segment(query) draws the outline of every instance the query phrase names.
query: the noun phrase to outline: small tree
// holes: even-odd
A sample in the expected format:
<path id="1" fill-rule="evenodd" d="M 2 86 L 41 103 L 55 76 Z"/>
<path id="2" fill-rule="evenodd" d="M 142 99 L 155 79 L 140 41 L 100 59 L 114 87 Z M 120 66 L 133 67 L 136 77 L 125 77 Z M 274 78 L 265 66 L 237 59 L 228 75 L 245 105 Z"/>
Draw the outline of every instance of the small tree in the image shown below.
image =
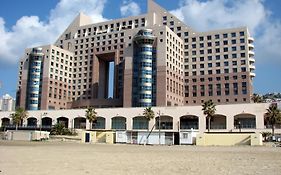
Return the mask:
<path id="1" fill-rule="evenodd" d="M 259 95 L 254 93 L 251 98 L 251 100 L 255 103 L 261 103 L 263 100 L 262 96 Z"/>
<path id="2" fill-rule="evenodd" d="M 277 105 L 271 104 L 267 110 L 266 114 L 265 115 L 266 122 L 267 120 L 271 126 L 272 130 L 272 136 L 274 136 L 274 133 L 275 125 L 281 123 L 281 113 L 279 109 L 278 110 Z"/>
<path id="3" fill-rule="evenodd" d="M 19 125 L 22 125 L 22 121 L 26 118 L 27 118 L 28 115 L 27 110 L 26 112 L 23 108 L 20 108 L 16 109 L 15 113 L 12 113 L 11 116 L 14 124 L 16 124 L 16 130 L 17 130 Z"/>
<path id="4" fill-rule="evenodd" d="M 97 113 L 94 108 L 90 107 L 86 110 L 86 114 L 84 115 L 86 115 L 86 119 L 89 120 L 90 124 L 90 129 L 92 129 L 92 123 L 97 121 Z"/>
<path id="5" fill-rule="evenodd" d="M 216 110 L 215 106 L 216 106 L 213 102 L 212 100 L 207 100 L 209 101 L 205 101 L 202 105 L 202 110 L 204 114 L 205 116 L 206 114 L 206 118 L 208 122 L 208 132 L 210 132 L 210 127 L 211 119 L 214 115 Z"/>

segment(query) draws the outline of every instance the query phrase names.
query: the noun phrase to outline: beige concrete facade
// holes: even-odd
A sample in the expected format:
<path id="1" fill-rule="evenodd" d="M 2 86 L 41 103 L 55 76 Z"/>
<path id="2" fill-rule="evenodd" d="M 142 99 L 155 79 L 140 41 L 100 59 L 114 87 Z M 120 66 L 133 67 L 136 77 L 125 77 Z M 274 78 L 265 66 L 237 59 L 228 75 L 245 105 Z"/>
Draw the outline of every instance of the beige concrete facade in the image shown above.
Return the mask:
<path id="1" fill-rule="evenodd" d="M 207 131 L 206 126 L 206 118 L 203 114 L 201 106 L 180 106 L 176 107 L 155 107 L 151 108 L 155 111 L 155 118 L 148 123 L 148 127 L 144 129 L 138 129 L 134 128 L 137 117 L 142 116 L 144 108 L 118 108 L 96 109 L 98 120 L 102 120 L 104 126 L 96 130 L 119 130 L 113 127 L 116 123 L 116 117 L 123 120 L 118 120 L 119 124 L 126 126 L 121 130 L 140 131 L 144 131 L 151 130 L 155 124 L 154 130 L 158 131 L 157 123 L 160 113 L 161 129 L 162 131 L 169 132 L 190 131 L 192 128 L 202 133 Z M 271 132 L 271 127 L 264 121 L 264 115 L 270 104 L 262 103 L 260 104 L 240 104 L 218 105 L 216 108 L 216 113 L 211 122 L 211 132 L 240 132 L 259 132 L 266 131 Z M 24 121 L 24 125 L 31 125 L 27 123 L 31 120 L 34 120 L 35 126 L 44 125 L 44 121 L 48 119 L 52 122 L 48 125 L 55 125 L 58 121 L 59 123 L 63 117 L 67 123 L 65 123 L 68 128 L 74 128 L 79 129 L 83 126 L 88 129 L 91 129 L 88 121 L 85 117 L 86 109 L 73 109 L 71 110 L 58 110 L 28 111 L 28 118 Z M 0 126 L 12 124 L 12 120 L 10 116 L 11 112 L 0 112 Z M 275 133 L 281 133 L 281 126 L 276 126 Z M 241 121 L 241 125 L 240 130 L 235 120 Z M 194 118 L 191 120 L 186 120 L 186 118 Z M 247 119 L 245 124 L 243 119 Z M 250 122 L 246 123 L 250 120 Z"/>
<path id="2" fill-rule="evenodd" d="M 248 29 L 244 27 L 206 32 L 197 32 L 161 7 L 152 0 L 148 0 L 148 9 L 147 14 L 92 24 L 90 18 L 83 14 L 79 14 L 53 45 L 42 46 L 45 56 L 44 61 L 40 109 L 52 109 L 83 108 L 91 105 L 96 108 L 111 107 L 132 107 L 132 100 L 134 45 L 134 36 L 142 29 L 152 29 L 152 33 L 155 37 L 154 46 L 156 53 L 156 96 L 156 106 L 170 106 L 197 105 L 211 98 L 216 104 L 235 103 L 250 103 L 252 91 L 252 81 L 255 75 L 253 44 L 254 39 L 250 36 Z M 27 49 L 25 54 L 20 63 L 17 105 L 22 107 L 26 106 L 25 102 L 27 89 L 26 89 L 28 69 L 26 60 L 31 49 Z M 109 62 L 114 62 L 114 74 L 113 87 L 109 87 L 108 80 Z M 113 88 L 113 97 L 109 98 L 107 91 Z M 68 59 L 60 54 L 68 55 L 72 60 Z M 50 52 L 55 49 L 55 53 Z"/>

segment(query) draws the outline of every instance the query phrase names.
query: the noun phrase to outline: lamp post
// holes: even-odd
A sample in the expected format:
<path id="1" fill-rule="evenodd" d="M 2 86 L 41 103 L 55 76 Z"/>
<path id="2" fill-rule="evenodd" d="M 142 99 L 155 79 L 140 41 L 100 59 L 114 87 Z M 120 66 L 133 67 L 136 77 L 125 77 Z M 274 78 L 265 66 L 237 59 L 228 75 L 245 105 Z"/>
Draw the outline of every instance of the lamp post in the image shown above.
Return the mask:
<path id="1" fill-rule="evenodd" d="M 159 117 L 158 121 L 159 135 L 159 146 L 161 143 L 161 116 L 160 109 L 158 113 Z"/>
<path id="2" fill-rule="evenodd" d="M 45 113 L 41 113 L 40 118 L 40 123 L 39 127 L 40 131 L 40 138 L 41 140 L 41 136 L 42 124 L 42 116 L 48 115 L 47 114 L 47 112 L 43 112 Z"/>
<path id="3" fill-rule="evenodd" d="M 238 121 L 239 132 L 241 132 L 241 123 L 242 122 Z"/>

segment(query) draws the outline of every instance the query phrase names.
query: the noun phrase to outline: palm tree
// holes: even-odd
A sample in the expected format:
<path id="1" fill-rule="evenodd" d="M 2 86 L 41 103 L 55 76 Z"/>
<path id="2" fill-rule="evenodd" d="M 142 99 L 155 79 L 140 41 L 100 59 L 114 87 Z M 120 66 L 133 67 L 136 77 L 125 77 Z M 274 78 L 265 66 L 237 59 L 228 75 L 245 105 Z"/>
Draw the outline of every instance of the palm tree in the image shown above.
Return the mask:
<path id="1" fill-rule="evenodd" d="M 11 116 L 14 124 L 15 122 L 16 126 L 16 130 L 17 130 L 19 125 L 23 123 L 21 122 L 26 118 L 27 118 L 28 115 L 27 110 L 26 112 L 23 108 L 19 108 L 15 111 L 16 112 L 11 114 Z"/>
<path id="2" fill-rule="evenodd" d="M 155 114 L 151 107 L 146 107 L 143 112 L 144 117 L 147 119 L 148 123 L 148 125 L 149 125 L 149 121 L 154 118 Z M 146 140 L 144 144 L 145 146 L 147 144 L 148 140 L 149 137 L 154 127 L 151 129 L 151 132 L 149 132 L 146 138 Z M 149 130 L 149 126 L 148 127 L 148 132 Z"/>
<path id="3" fill-rule="evenodd" d="M 202 110 L 208 121 L 208 133 L 210 130 L 210 125 L 211 119 L 214 115 L 216 110 L 215 106 L 216 108 L 216 106 L 213 102 L 212 100 L 207 100 L 209 101 L 205 101 L 202 105 Z"/>
<path id="4" fill-rule="evenodd" d="M 267 120 L 271 126 L 272 130 L 272 136 L 274 136 L 274 132 L 275 126 L 276 124 L 281 123 L 281 113 L 279 109 L 278 110 L 277 105 L 271 104 L 267 110 L 267 111 L 265 115 L 266 122 Z"/>
<path id="5" fill-rule="evenodd" d="M 263 100 L 262 96 L 259 95 L 254 93 L 251 98 L 254 103 L 261 103 Z"/>
<path id="6" fill-rule="evenodd" d="M 86 110 L 86 114 L 84 115 L 86 115 L 86 119 L 88 119 L 90 123 L 90 129 L 92 129 L 92 123 L 96 121 L 97 121 L 97 113 L 94 108 L 90 107 Z"/>
<path id="7" fill-rule="evenodd" d="M 154 112 L 151 107 L 146 107 L 144 110 L 143 114 L 145 118 L 149 121 L 154 118 L 155 115 Z"/>

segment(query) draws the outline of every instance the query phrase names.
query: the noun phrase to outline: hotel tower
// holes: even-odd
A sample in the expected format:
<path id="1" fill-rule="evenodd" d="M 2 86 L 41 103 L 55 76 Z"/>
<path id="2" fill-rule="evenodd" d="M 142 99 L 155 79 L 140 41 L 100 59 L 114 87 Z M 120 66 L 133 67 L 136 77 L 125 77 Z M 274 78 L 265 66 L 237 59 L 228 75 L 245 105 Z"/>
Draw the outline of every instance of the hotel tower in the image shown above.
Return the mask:
<path id="1" fill-rule="evenodd" d="M 173 106 L 194 105 L 199 105 L 210 99 L 218 104 L 237 103 L 249 103 L 252 92 L 252 83 L 255 73 L 253 44 L 254 40 L 246 27 L 242 27 L 203 32 L 198 32 L 161 7 L 152 0 L 148 0 L 148 12 L 142 15 L 112 20 L 100 23 L 92 23 L 90 17 L 80 13 L 52 45 L 45 45 L 26 49 L 24 54 L 19 63 L 19 76 L 17 96 L 17 105 L 29 110 L 84 108 L 91 106 L 96 108 L 119 107 Z"/>

